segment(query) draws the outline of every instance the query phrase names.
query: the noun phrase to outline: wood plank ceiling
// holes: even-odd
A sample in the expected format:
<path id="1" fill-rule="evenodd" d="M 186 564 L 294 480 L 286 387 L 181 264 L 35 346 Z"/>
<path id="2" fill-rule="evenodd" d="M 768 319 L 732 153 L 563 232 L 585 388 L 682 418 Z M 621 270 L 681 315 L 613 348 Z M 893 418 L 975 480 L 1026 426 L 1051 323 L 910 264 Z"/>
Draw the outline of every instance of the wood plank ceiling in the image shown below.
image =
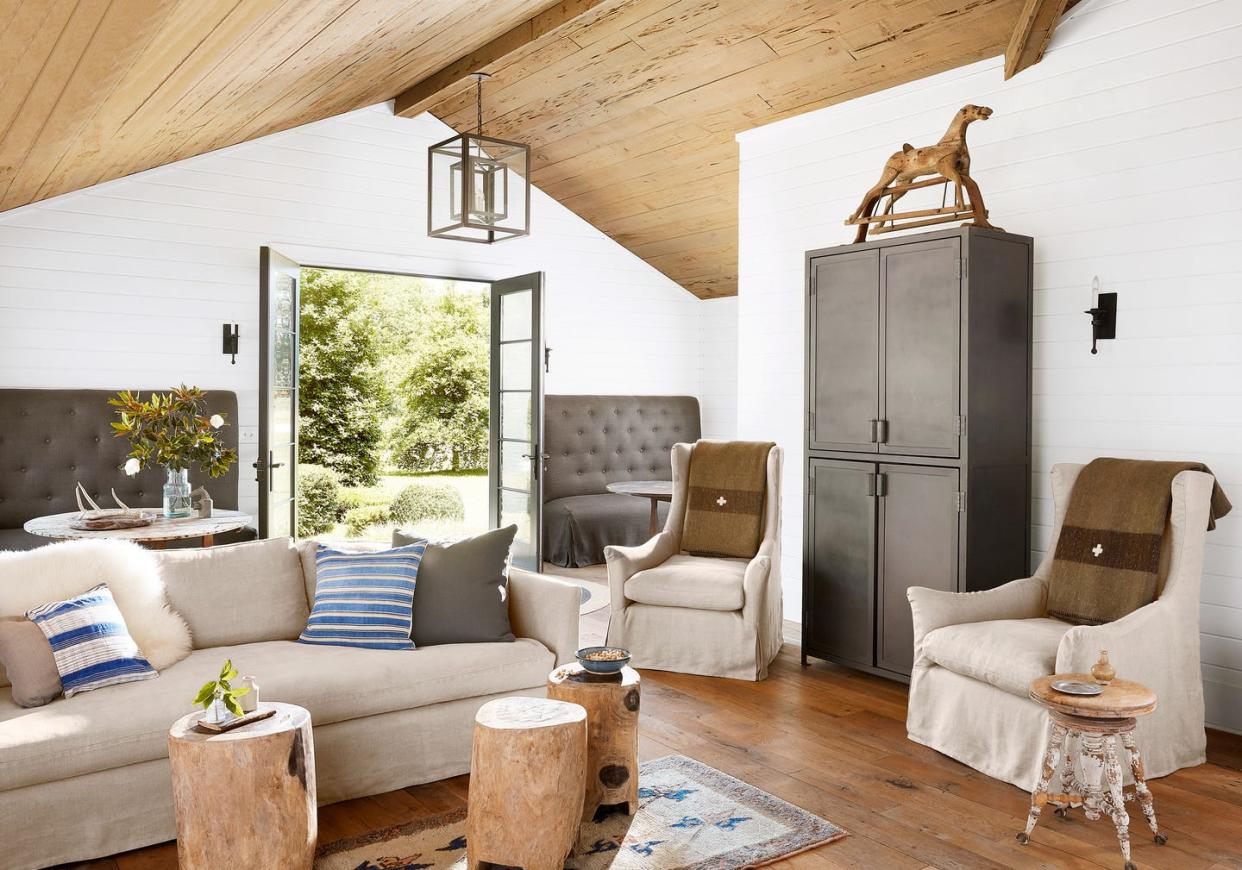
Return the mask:
<path id="1" fill-rule="evenodd" d="M 734 294 L 737 286 L 737 132 L 1003 53 L 1024 0 L 607 0 L 482 68 L 494 76 L 486 88 L 486 133 L 532 144 L 533 183 L 702 299 Z M 473 84 L 459 80 L 427 98 L 425 86 L 396 101 L 402 115 L 428 110 L 457 129 L 474 129 Z M 823 215 L 825 223 L 836 224 L 845 215 Z"/>
<path id="2" fill-rule="evenodd" d="M 0 0 L 0 211 L 382 101 L 547 7 L 547 0 L 105 0 Z"/>
<path id="3" fill-rule="evenodd" d="M 428 108 L 457 129 L 474 129 L 473 93 L 460 76 L 478 61 L 495 76 L 487 91 L 487 132 L 533 145 L 534 183 L 696 295 L 704 298 L 736 294 L 737 232 L 737 132 L 1003 52 L 1025 0 L 561 0 L 89 0 L 0 0 L 0 211 L 409 93 L 399 106 L 410 112 Z"/>

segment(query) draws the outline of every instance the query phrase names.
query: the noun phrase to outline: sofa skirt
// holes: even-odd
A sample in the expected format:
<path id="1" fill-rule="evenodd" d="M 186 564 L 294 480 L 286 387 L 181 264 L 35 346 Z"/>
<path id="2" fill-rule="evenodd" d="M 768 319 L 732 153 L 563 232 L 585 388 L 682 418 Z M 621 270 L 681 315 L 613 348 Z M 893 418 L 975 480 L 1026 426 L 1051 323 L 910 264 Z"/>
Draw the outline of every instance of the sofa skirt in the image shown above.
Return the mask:
<path id="1" fill-rule="evenodd" d="M 74 861 L 84 861 L 175 839 L 176 831 L 169 760 L 161 758 L 53 782 L 0 791 L 0 865 L 9 870 L 25 870 Z M 460 700 L 313 727 L 318 803 L 322 805 L 443 779 L 469 772 L 474 716 L 480 706 L 496 697 L 519 696 L 545 697 L 546 685 Z"/>

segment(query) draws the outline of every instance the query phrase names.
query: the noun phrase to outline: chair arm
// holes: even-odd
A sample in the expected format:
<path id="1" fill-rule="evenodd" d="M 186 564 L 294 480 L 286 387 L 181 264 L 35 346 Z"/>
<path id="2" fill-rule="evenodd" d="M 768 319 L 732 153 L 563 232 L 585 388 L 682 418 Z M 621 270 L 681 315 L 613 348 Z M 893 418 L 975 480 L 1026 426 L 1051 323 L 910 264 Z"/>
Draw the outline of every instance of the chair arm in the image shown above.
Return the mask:
<path id="1" fill-rule="evenodd" d="M 1199 636 L 1197 623 L 1188 623 L 1178 619 L 1174 608 L 1166 600 L 1157 600 L 1113 622 L 1100 625 L 1078 625 L 1070 629 L 1060 641 L 1056 663 L 1057 673 L 1089 673 L 1103 649 L 1108 650 L 1110 660 L 1120 677 L 1143 683 L 1163 696 L 1162 687 L 1187 679 L 1197 681 L 1199 677 Z"/>
<path id="2" fill-rule="evenodd" d="M 743 590 L 744 598 L 742 612 L 743 618 L 747 623 L 756 624 L 761 617 L 767 597 L 772 568 L 771 556 L 760 554 L 751 559 L 746 568 L 743 580 Z"/>
<path id="3" fill-rule="evenodd" d="M 624 584 L 631 577 L 640 571 L 656 567 L 677 553 L 675 538 L 669 531 L 662 531 L 641 545 L 630 547 L 610 545 L 604 548 L 609 583 L 612 614 L 617 614 L 625 607 Z"/>
<path id="4" fill-rule="evenodd" d="M 1006 619 L 1020 619 L 1040 617 L 1045 614 L 1046 592 L 1045 582 L 1036 576 L 1013 581 L 992 589 L 978 592 L 957 593 L 935 590 L 923 587 L 908 587 L 907 596 L 911 606 L 916 658 L 924 636 L 935 629 L 951 625 Z"/>
<path id="5" fill-rule="evenodd" d="M 554 653 L 556 666 L 574 660 L 579 643 L 579 613 L 581 605 L 581 590 L 578 586 L 549 576 L 511 567 L 508 588 L 509 614 L 512 631 L 518 637 L 532 638 L 541 642 Z"/>

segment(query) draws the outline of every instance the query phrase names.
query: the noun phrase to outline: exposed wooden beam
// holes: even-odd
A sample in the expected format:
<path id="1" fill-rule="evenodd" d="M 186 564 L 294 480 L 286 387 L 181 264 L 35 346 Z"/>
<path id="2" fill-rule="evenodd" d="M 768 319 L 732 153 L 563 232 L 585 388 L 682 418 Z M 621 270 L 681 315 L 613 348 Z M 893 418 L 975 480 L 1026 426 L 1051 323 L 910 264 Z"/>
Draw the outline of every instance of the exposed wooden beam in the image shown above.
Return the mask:
<path id="1" fill-rule="evenodd" d="M 1056 26 L 1071 3 L 1070 0 L 1026 0 L 1019 16 L 1005 53 L 1005 80 L 1040 61 Z"/>
<path id="2" fill-rule="evenodd" d="M 395 98 L 395 114 L 405 117 L 413 117 L 429 109 L 443 92 L 466 79 L 471 73 L 485 69 L 489 65 L 496 64 L 538 39 L 569 23 L 605 0 L 564 0 L 527 19 L 481 47 L 461 57 L 410 87 Z"/>

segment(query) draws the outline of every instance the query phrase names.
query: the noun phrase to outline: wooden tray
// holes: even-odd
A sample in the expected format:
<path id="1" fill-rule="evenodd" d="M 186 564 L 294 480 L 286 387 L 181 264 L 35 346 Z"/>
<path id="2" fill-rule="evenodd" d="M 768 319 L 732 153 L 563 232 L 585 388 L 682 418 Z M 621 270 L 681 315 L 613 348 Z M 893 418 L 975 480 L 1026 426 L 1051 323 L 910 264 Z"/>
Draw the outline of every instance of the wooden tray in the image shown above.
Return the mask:
<path id="1" fill-rule="evenodd" d="M 195 728 L 200 731 L 214 734 L 227 732 L 239 727 L 271 717 L 277 712 L 275 706 L 264 709 L 257 710 L 240 717 L 234 718 L 221 723 L 210 723 L 201 719 L 195 723 Z"/>

